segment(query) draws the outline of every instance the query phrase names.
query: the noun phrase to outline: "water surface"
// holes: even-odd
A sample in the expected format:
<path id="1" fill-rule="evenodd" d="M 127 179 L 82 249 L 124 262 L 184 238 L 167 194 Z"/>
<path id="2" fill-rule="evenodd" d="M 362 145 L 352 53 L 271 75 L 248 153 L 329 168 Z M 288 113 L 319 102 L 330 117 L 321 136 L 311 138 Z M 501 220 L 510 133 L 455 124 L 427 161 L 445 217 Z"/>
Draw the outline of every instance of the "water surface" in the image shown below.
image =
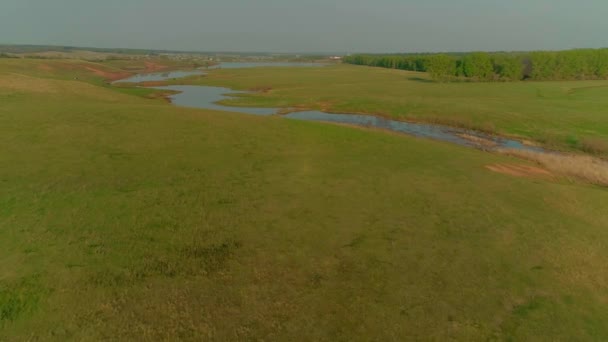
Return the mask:
<path id="1" fill-rule="evenodd" d="M 230 107 L 218 104 L 217 102 L 230 98 L 227 94 L 234 94 L 243 93 L 226 88 L 205 86 L 183 85 L 152 87 L 155 89 L 177 91 L 180 93 L 169 96 L 173 104 L 184 107 L 199 108 L 223 111 L 228 111 L 259 115 L 271 115 L 277 112 L 276 108 L 241 107 Z"/>
<path id="2" fill-rule="evenodd" d="M 138 74 L 134 76 L 128 78 L 115 81 L 114 83 L 128 82 L 133 83 L 145 82 L 156 81 L 162 81 L 180 78 L 197 75 L 205 75 L 206 73 L 200 70 L 191 70 L 189 71 L 174 71 L 164 72 L 148 73 Z"/>

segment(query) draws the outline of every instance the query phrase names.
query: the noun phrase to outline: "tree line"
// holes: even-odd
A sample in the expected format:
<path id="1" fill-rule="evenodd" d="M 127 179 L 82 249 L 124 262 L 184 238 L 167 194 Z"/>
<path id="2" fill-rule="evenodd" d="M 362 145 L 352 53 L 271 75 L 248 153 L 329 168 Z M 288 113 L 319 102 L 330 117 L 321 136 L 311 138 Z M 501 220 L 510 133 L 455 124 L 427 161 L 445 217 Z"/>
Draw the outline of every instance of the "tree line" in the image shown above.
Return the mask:
<path id="1" fill-rule="evenodd" d="M 608 49 L 578 49 L 561 51 L 538 51 L 522 53 L 510 53 L 498 52 L 494 53 L 478 52 L 455 54 L 386 55 L 369 55 L 360 54 L 348 56 L 343 59 L 345 63 L 415 71 L 428 72 L 434 79 L 445 81 L 464 79 L 479 81 L 515 81 L 527 79 L 534 80 L 579 80 L 608 79 Z"/>

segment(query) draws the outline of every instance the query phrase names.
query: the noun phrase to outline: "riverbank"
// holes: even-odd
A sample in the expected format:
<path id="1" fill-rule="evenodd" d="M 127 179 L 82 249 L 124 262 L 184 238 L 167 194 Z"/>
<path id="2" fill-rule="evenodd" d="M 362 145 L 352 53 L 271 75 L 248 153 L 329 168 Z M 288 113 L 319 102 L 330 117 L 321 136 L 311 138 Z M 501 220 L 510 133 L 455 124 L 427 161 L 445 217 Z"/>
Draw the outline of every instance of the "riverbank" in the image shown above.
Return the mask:
<path id="1" fill-rule="evenodd" d="M 379 129 L 386 131 L 432 139 L 493 152 L 506 153 L 533 161 L 552 170 L 559 176 L 603 186 L 608 186 L 608 165 L 605 161 L 595 158 L 568 154 L 541 148 L 538 144 L 525 140 L 521 141 L 459 127 L 454 127 L 436 124 L 425 124 L 393 120 L 372 115 L 345 113 L 331 113 L 319 111 L 311 111 L 301 108 L 293 111 L 288 108 L 249 107 L 243 106 L 223 106 L 232 98 L 250 95 L 254 90 L 239 92 L 224 88 L 196 85 L 184 85 L 158 86 L 168 81 L 174 84 L 188 83 L 188 76 L 193 80 L 206 74 L 196 71 L 140 75 L 119 82 L 138 82 L 142 86 L 164 91 L 162 95 L 169 101 L 178 106 L 205 109 L 231 111 L 262 116 L 279 115 L 291 119 L 322 122 Z M 260 64 L 239 65 L 241 68 L 254 67 Z M 268 93 L 272 87 L 256 88 L 263 89 L 262 93 Z"/>

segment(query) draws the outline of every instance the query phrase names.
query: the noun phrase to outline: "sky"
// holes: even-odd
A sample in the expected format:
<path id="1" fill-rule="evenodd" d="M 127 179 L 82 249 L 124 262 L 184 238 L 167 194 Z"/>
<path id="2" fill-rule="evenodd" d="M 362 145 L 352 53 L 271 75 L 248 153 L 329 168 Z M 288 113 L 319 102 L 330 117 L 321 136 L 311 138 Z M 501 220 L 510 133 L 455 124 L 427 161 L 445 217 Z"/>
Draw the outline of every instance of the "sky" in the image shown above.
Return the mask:
<path id="1" fill-rule="evenodd" d="M 608 47 L 608 0 L 336 0 L 57 0 L 0 0 L 0 44 L 26 44 L 203 51 L 274 52 L 334 52 L 338 53 L 373 52 L 379 53 L 400 52 L 431 52 L 541 50 Z"/>

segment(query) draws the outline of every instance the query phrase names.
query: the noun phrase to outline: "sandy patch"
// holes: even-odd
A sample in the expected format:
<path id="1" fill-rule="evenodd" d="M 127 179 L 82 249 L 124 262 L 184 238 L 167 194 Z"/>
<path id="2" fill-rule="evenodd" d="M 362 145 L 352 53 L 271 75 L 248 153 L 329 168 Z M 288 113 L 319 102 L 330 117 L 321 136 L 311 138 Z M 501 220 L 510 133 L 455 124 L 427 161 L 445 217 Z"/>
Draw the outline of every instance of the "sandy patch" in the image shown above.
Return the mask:
<path id="1" fill-rule="evenodd" d="M 461 138 L 469 141 L 477 145 L 485 147 L 495 147 L 498 145 L 495 141 L 477 136 L 465 133 L 457 133 L 455 135 Z"/>

